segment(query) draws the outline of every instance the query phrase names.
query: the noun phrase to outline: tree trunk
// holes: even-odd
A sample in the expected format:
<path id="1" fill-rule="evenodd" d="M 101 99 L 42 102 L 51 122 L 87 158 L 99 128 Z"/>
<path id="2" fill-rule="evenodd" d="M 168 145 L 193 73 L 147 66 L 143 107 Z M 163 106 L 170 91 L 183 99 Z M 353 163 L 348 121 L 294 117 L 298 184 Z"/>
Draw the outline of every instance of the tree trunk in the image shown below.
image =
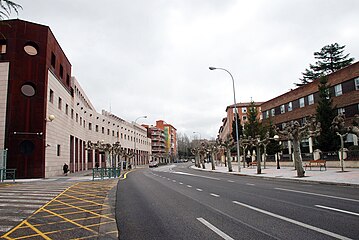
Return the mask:
<path id="1" fill-rule="evenodd" d="M 203 169 L 205 169 L 205 160 L 204 162 L 205 155 L 200 155 L 200 162 L 202 166 Z"/>
<path id="2" fill-rule="evenodd" d="M 230 149 L 227 149 L 226 156 L 227 154 L 227 161 L 228 167 L 228 171 L 231 172 L 233 171 L 231 162 Z"/>
<path id="3" fill-rule="evenodd" d="M 260 146 L 257 146 L 257 174 L 261 174 L 261 159 Z"/>
<path id="4" fill-rule="evenodd" d="M 200 164 L 199 155 L 198 152 L 195 156 L 195 166 L 199 168 L 200 168 Z"/>
<path id="5" fill-rule="evenodd" d="M 215 170 L 215 153 L 212 153 L 211 156 L 211 162 L 212 170 Z"/>
<path id="6" fill-rule="evenodd" d="M 301 153 L 300 147 L 300 143 L 299 140 L 295 139 L 293 140 L 294 156 L 295 167 L 297 171 L 297 176 L 299 177 L 303 177 L 305 176 L 305 172 L 303 167 Z"/>

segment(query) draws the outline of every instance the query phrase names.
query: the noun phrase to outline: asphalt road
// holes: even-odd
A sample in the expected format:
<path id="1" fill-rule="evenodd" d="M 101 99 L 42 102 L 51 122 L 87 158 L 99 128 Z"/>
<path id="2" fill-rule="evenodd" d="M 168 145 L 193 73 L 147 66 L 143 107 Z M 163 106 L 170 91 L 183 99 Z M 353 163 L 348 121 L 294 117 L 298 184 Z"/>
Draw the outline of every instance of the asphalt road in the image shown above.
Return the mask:
<path id="1" fill-rule="evenodd" d="M 171 167 L 167 166 L 154 169 L 138 169 L 128 174 L 126 179 L 118 183 L 117 195 L 116 216 L 120 239 L 257 239 L 359 239 L 359 188 L 354 187 L 296 182 L 225 174 L 196 171 L 188 168 L 188 164 L 178 164 Z"/>

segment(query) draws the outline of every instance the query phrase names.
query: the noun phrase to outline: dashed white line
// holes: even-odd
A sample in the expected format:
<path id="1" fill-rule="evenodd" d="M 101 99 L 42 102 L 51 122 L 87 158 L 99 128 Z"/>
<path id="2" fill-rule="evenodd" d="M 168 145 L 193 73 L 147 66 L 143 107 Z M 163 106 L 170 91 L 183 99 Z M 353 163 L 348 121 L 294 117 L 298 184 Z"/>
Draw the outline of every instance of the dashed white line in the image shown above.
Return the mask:
<path id="1" fill-rule="evenodd" d="M 330 210 L 344 213 L 353 215 L 358 216 L 359 216 L 359 213 L 352 212 L 344 210 L 333 208 L 325 206 L 319 205 L 314 205 L 317 207 Z"/>
<path id="2" fill-rule="evenodd" d="M 203 190 L 198 188 L 195 190 L 202 192 Z"/>
<path id="3" fill-rule="evenodd" d="M 180 182 L 178 183 L 181 185 L 184 183 Z"/>
<path id="4" fill-rule="evenodd" d="M 187 185 L 187 187 L 192 188 L 192 186 L 191 185 Z"/>
<path id="5" fill-rule="evenodd" d="M 212 193 L 210 193 L 210 195 L 216 197 L 220 197 L 220 195 Z"/>
<path id="6" fill-rule="evenodd" d="M 328 231 L 317 227 L 312 226 L 302 222 L 298 221 L 279 215 L 269 212 L 265 210 L 254 207 L 237 201 L 233 201 L 233 203 L 256 211 L 273 217 L 286 221 L 311 230 L 330 236 L 336 238 L 340 239 L 349 240 L 350 238 Z"/>
<path id="7" fill-rule="evenodd" d="M 172 182 L 176 182 L 176 180 L 172 180 Z"/>
<path id="8" fill-rule="evenodd" d="M 322 194 L 307 192 L 294 190 L 282 188 L 275 188 L 273 189 L 284 191 L 299 193 L 311 195 L 326 197 L 331 198 L 350 201 L 356 202 L 359 202 L 359 200 L 355 199 L 346 198 L 334 196 Z"/>
<path id="9" fill-rule="evenodd" d="M 236 182 L 232 180 L 227 180 L 228 182 L 232 183 Z"/>
<path id="10" fill-rule="evenodd" d="M 213 231 L 218 235 L 224 239 L 227 240 L 234 240 L 234 239 L 216 227 L 204 219 L 202 218 L 197 218 L 198 222 L 199 221 Z"/>
<path id="11" fill-rule="evenodd" d="M 246 185 L 253 186 L 255 186 L 255 184 L 250 183 L 246 183 Z"/>

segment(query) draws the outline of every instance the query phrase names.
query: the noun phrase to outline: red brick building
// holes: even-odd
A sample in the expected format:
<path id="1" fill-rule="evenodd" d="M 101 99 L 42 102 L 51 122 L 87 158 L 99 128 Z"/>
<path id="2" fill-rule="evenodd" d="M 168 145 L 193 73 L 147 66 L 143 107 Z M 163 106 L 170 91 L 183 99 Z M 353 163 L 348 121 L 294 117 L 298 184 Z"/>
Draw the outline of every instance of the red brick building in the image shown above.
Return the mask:
<path id="1" fill-rule="evenodd" d="M 227 117 L 223 118 L 222 121 L 222 125 L 219 130 L 219 138 L 223 140 L 225 139 L 227 135 L 232 133 L 232 124 L 234 120 L 235 112 L 235 108 L 234 104 L 226 107 L 228 108 L 226 108 Z M 244 125 L 248 120 L 247 113 L 249 112 L 249 108 L 250 106 L 251 108 L 252 104 L 251 102 L 247 102 L 243 103 L 238 103 L 236 104 L 237 110 L 240 120 L 241 125 L 244 126 Z M 258 115 L 258 119 L 262 118 L 261 110 L 261 106 L 262 102 L 253 102 L 254 107 L 256 108 Z"/>
<path id="2" fill-rule="evenodd" d="M 319 86 L 319 79 L 297 88 L 265 102 L 261 105 L 263 122 L 267 122 L 272 121 L 272 123 L 280 127 L 284 127 L 286 123 L 296 120 L 303 123 L 308 116 L 316 114 L 316 108 L 319 97 L 318 84 Z M 328 83 L 330 86 L 330 93 L 333 100 L 333 104 L 339 113 L 345 114 L 347 122 L 350 122 L 354 115 L 359 113 L 359 62 L 357 62 L 336 72 L 328 75 Z M 347 140 L 356 142 L 356 136 L 350 135 Z"/>

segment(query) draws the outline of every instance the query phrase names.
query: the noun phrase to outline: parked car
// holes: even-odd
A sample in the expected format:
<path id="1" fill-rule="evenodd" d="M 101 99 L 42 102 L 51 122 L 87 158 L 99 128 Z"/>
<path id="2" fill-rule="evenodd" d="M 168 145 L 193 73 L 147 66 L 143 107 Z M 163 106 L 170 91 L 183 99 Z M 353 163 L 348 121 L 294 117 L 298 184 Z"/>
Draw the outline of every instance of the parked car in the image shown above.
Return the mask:
<path id="1" fill-rule="evenodd" d="M 158 167 L 158 162 L 156 161 L 151 161 L 149 164 L 149 168 L 156 167 Z"/>

